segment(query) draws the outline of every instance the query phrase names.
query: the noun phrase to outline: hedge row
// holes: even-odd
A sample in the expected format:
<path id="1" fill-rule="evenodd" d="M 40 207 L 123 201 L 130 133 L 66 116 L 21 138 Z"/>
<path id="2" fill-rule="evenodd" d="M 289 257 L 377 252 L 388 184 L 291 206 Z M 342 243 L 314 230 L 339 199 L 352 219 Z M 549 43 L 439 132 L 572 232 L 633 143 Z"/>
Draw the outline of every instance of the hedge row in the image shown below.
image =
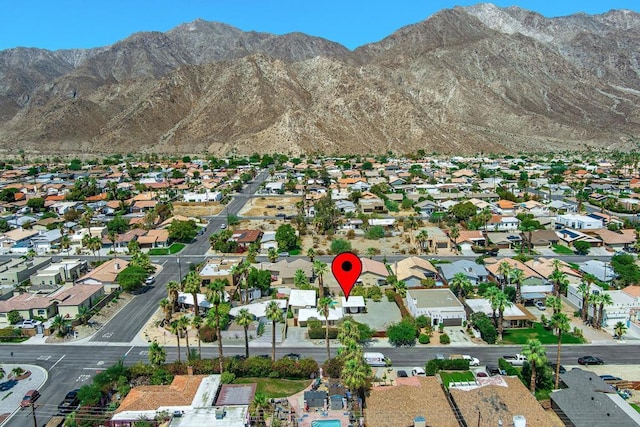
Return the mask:
<path id="1" fill-rule="evenodd" d="M 441 370 L 447 370 L 464 371 L 469 370 L 469 361 L 464 359 L 445 360 L 439 359 L 432 359 L 427 362 L 425 366 L 425 372 L 427 376 L 433 376 Z"/>

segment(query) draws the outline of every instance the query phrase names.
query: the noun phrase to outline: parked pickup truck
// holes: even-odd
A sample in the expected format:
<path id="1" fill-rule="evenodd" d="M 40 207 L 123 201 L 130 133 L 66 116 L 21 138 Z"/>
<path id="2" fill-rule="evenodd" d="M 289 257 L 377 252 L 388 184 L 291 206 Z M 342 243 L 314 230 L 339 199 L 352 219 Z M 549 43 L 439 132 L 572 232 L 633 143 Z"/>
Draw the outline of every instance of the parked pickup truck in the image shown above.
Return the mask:
<path id="1" fill-rule="evenodd" d="M 504 355 L 503 358 L 504 359 L 513 366 L 522 366 L 527 359 L 524 355 L 519 354 L 515 354 L 513 355 Z"/>
<path id="2" fill-rule="evenodd" d="M 478 359 L 469 355 L 453 354 L 449 356 L 450 361 L 451 360 L 460 359 L 468 360 L 470 366 L 479 366 L 480 363 Z"/>

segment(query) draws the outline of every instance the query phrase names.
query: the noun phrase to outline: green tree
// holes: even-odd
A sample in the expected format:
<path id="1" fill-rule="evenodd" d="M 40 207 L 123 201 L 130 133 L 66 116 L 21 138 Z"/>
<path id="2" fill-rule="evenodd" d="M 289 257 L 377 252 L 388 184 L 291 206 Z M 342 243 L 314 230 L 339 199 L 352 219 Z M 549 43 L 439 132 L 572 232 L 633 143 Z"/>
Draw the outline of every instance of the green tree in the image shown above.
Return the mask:
<path id="1" fill-rule="evenodd" d="M 294 284 L 297 288 L 301 289 L 305 289 L 309 287 L 309 280 L 305 273 L 303 269 L 299 269 L 295 271 L 294 276 Z"/>
<path id="2" fill-rule="evenodd" d="M 278 245 L 278 249 L 281 251 L 288 251 L 293 249 L 297 247 L 297 238 L 295 229 L 289 224 L 282 224 L 277 228 L 275 236 L 276 241 Z"/>
<path id="3" fill-rule="evenodd" d="M 314 263 L 314 259 L 316 255 L 316 253 L 314 249 L 313 248 L 309 248 L 307 251 L 306 255 L 311 263 Z"/>
<path id="4" fill-rule="evenodd" d="M 109 221 L 106 225 L 108 232 L 114 232 L 119 234 L 123 233 L 127 231 L 129 227 L 128 220 L 117 214 L 111 221 Z"/>
<path id="5" fill-rule="evenodd" d="M 404 319 L 399 322 L 391 325 L 387 328 L 387 336 L 390 344 L 394 346 L 411 346 L 415 344 L 417 334 L 417 330 L 415 324 L 406 319 Z"/>
<path id="6" fill-rule="evenodd" d="M 168 228 L 169 237 L 172 239 L 183 242 L 190 242 L 195 238 L 197 234 L 198 228 L 194 220 L 189 220 L 185 221 L 177 220 L 173 220 Z"/>
<path id="7" fill-rule="evenodd" d="M 191 325 L 193 326 L 196 331 L 197 336 L 198 340 L 198 358 L 202 358 L 201 346 L 201 342 L 200 331 L 203 323 L 203 319 L 198 314 L 191 319 Z"/>
<path id="8" fill-rule="evenodd" d="M 503 322 L 504 316 L 504 310 L 512 305 L 512 304 L 507 297 L 506 294 L 499 290 L 495 295 L 495 303 L 497 308 L 498 314 L 498 327 L 497 325 L 499 341 L 502 341 L 503 337 L 504 321 Z"/>
<path id="9" fill-rule="evenodd" d="M 522 304 L 522 283 L 524 279 L 524 272 L 521 270 L 516 268 L 511 271 L 510 277 L 513 281 L 516 286 L 516 293 L 515 300 L 516 304 Z"/>
<path id="10" fill-rule="evenodd" d="M 84 305 L 80 305 L 78 308 L 78 312 L 75 317 L 79 320 L 80 320 L 83 325 L 86 325 L 88 321 L 91 317 L 92 315 L 92 311 L 89 307 Z"/>
<path id="11" fill-rule="evenodd" d="M 20 314 L 17 310 L 12 310 L 7 313 L 7 318 L 10 324 L 14 325 L 23 320 L 21 315 Z"/>
<path id="12" fill-rule="evenodd" d="M 185 338 L 187 361 L 189 361 L 191 354 L 189 342 L 189 328 L 191 323 L 189 319 L 185 314 L 178 319 L 178 324 L 182 332 L 184 332 Z"/>
<path id="13" fill-rule="evenodd" d="M 284 321 L 282 310 L 276 301 L 271 300 L 268 304 L 265 311 L 266 318 L 272 322 L 272 361 L 275 361 L 275 355 L 276 333 L 276 329 L 277 323 Z"/>
<path id="14" fill-rule="evenodd" d="M 117 275 L 117 280 L 118 284 L 122 287 L 122 289 L 128 292 L 134 292 L 141 288 L 148 274 L 144 268 L 137 266 L 133 265 L 129 265 Z"/>
<path id="15" fill-rule="evenodd" d="M 268 253 L 267 256 L 269 259 L 271 263 L 275 263 L 278 257 L 278 253 L 276 249 L 272 247 L 268 249 Z"/>
<path id="16" fill-rule="evenodd" d="M 581 319 L 583 323 L 586 323 L 587 317 L 588 312 L 589 300 L 591 293 L 590 288 L 590 284 L 583 281 L 578 285 L 577 289 L 582 298 L 581 311 Z"/>
<path id="17" fill-rule="evenodd" d="M 260 290 L 264 294 L 268 293 L 271 283 L 271 272 L 268 270 L 259 270 L 255 267 L 251 267 L 248 274 L 247 279 L 247 284 L 249 288 L 255 288 Z"/>
<path id="18" fill-rule="evenodd" d="M 589 252 L 591 247 L 590 243 L 583 241 L 575 241 L 573 245 L 578 255 L 587 255 Z"/>
<path id="19" fill-rule="evenodd" d="M 158 367 L 164 364 L 166 360 L 166 350 L 162 347 L 155 341 L 149 346 L 148 357 L 149 361 L 153 367 Z"/>
<path id="20" fill-rule="evenodd" d="M 164 314 L 164 319 L 163 324 L 167 324 L 170 323 L 172 313 L 172 309 L 171 304 L 167 298 L 164 298 L 160 300 L 159 305 L 162 309 Z"/>
<path id="21" fill-rule="evenodd" d="M 57 335 L 61 337 L 65 335 L 68 323 L 66 319 L 62 316 L 59 314 L 53 318 L 51 325 L 53 329 L 57 331 Z"/>
<path id="22" fill-rule="evenodd" d="M 536 374 L 538 369 L 542 367 L 547 363 L 546 350 L 542 345 L 540 341 L 535 339 L 530 339 L 522 350 L 522 354 L 527 358 L 531 368 L 531 374 L 530 389 L 531 393 L 535 393 L 536 385 Z"/>
<path id="23" fill-rule="evenodd" d="M 39 197 L 34 197 L 36 198 L 32 198 L 28 199 L 27 203 L 27 207 L 28 207 L 34 212 L 40 212 L 43 208 L 44 210 L 45 201 L 43 198 Z"/>
<path id="24" fill-rule="evenodd" d="M 249 356 L 248 328 L 254 320 L 253 316 L 248 309 L 244 308 L 239 310 L 238 314 L 235 319 L 235 323 L 243 327 L 244 332 L 245 344 L 245 357 L 248 358 Z"/>
<path id="25" fill-rule="evenodd" d="M 455 293 L 461 299 L 473 291 L 473 286 L 471 282 L 467 276 L 463 272 L 455 273 L 449 285 L 451 291 Z"/>
<path id="26" fill-rule="evenodd" d="M 450 208 L 448 212 L 457 222 L 466 221 L 471 217 L 476 214 L 477 208 L 473 203 L 466 201 L 468 202 L 464 202 L 458 203 Z"/>
<path id="27" fill-rule="evenodd" d="M 352 250 L 350 242 L 346 240 L 338 238 L 331 241 L 330 249 L 332 254 L 337 255 L 344 252 L 348 252 Z"/>
<path id="28" fill-rule="evenodd" d="M 189 293 L 192 297 L 194 302 L 194 316 L 199 316 L 199 310 L 197 297 L 202 283 L 202 279 L 197 271 L 190 271 L 187 275 L 184 282 L 183 288 L 183 292 Z"/>
<path id="29" fill-rule="evenodd" d="M 182 326 L 181 326 L 179 321 L 177 320 L 173 320 L 169 325 L 169 329 L 171 333 L 175 335 L 177 340 L 177 350 L 178 362 L 180 365 L 181 361 L 180 340 L 180 334 L 182 330 Z"/>
<path id="30" fill-rule="evenodd" d="M 0 233 L 4 233 L 11 230 L 11 227 L 7 221 L 8 220 L 2 219 L 0 219 Z"/>
<path id="31" fill-rule="evenodd" d="M 619 321 L 615 324 L 614 329 L 614 333 L 615 337 L 620 338 L 624 335 L 627 330 L 627 328 L 623 321 Z"/>
<path id="32" fill-rule="evenodd" d="M 613 305 L 613 300 L 610 293 L 600 293 L 598 300 L 598 319 L 597 328 L 601 330 L 604 322 L 604 308 L 607 306 Z"/>

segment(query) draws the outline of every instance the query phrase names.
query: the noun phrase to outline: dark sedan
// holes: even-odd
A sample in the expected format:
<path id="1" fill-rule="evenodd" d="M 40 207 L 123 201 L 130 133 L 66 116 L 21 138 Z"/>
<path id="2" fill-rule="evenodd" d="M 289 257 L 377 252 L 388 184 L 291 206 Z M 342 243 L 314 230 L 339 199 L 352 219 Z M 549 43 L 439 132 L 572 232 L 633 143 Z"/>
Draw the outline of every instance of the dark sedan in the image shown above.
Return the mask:
<path id="1" fill-rule="evenodd" d="M 578 359 L 578 363 L 581 365 L 603 365 L 604 361 L 601 359 L 597 357 L 593 356 L 583 356 Z"/>

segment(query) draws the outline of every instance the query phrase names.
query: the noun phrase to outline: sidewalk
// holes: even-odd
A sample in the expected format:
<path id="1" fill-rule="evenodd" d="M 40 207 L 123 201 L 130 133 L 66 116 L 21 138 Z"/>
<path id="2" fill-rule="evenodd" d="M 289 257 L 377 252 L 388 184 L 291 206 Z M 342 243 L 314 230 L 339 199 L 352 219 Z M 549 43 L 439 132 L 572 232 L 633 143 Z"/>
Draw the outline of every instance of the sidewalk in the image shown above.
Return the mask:
<path id="1" fill-rule="evenodd" d="M 36 365 L 16 364 L 10 364 L 6 363 L 2 365 L 7 375 L 0 381 L 0 426 L 7 425 L 12 416 L 20 409 L 20 403 L 26 392 L 32 389 L 38 389 L 47 381 L 48 375 L 46 370 Z M 9 380 L 8 377 L 14 369 L 18 367 L 31 374 L 27 377 L 19 380 Z"/>

